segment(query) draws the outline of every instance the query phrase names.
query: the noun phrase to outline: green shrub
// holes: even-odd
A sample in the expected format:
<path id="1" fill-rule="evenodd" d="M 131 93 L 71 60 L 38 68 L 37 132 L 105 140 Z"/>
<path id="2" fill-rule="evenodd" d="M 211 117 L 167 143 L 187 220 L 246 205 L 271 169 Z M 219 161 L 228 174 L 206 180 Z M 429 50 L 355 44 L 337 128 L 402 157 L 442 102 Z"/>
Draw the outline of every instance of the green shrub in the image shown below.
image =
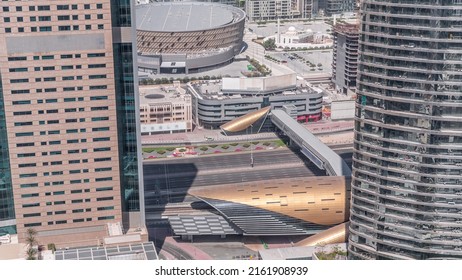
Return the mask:
<path id="1" fill-rule="evenodd" d="M 237 143 L 232 143 L 229 145 L 233 146 L 237 146 L 239 144 Z"/>
<path id="2" fill-rule="evenodd" d="M 161 155 L 165 154 L 167 152 L 164 150 L 158 150 L 157 153 Z"/>
<path id="3" fill-rule="evenodd" d="M 203 151 L 207 151 L 208 149 L 208 148 L 204 146 L 199 148 L 201 149 L 199 150 Z"/>
<path id="4" fill-rule="evenodd" d="M 52 251 L 53 252 L 54 252 L 56 251 L 56 247 L 54 243 L 50 243 L 48 244 L 47 245 L 47 249 Z"/>
<path id="5" fill-rule="evenodd" d="M 174 151 L 175 149 L 175 147 L 167 147 L 166 150 L 169 151 Z"/>
<path id="6" fill-rule="evenodd" d="M 213 144 L 212 145 L 208 145 L 210 146 L 208 147 L 215 148 L 219 145 Z"/>
<path id="7" fill-rule="evenodd" d="M 254 145 L 256 145 L 260 143 L 257 141 L 253 142 L 250 142 Z"/>
<path id="8" fill-rule="evenodd" d="M 250 144 L 246 143 L 242 145 L 242 146 L 246 148 L 250 147 Z"/>
<path id="9" fill-rule="evenodd" d="M 228 145 L 224 145 L 220 147 L 223 149 L 227 149 L 230 147 Z"/>
<path id="10" fill-rule="evenodd" d="M 186 152 L 186 149 L 182 148 L 178 150 L 180 151 L 178 152 Z"/>
<path id="11" fill-rule="evenodd" d="M 264 142 L 263 145 L 268 146 L 272 144 L 269 142 Z"/>

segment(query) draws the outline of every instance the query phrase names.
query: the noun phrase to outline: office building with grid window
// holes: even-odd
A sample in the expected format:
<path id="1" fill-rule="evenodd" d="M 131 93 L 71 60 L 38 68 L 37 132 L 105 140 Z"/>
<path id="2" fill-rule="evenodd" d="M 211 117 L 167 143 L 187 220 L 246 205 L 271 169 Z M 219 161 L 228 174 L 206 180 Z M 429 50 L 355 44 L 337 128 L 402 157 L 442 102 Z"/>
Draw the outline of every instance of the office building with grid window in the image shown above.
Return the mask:
<path id="1" fill-rule="evenodd" d="M 142 188 L 139 141 L 136 134 L 139 129 L 138 102 L 134 54 L 135 54 L 133 16 L 134 4 L 127 0 L 72 1 L 66 0 L 50 1 L 39 0 L 35 1 L 0 1 L 0 229 L 0 234 L 17 234 L 20 242 L 24 240 L 27 229 L 32 228 L 38 232 L 37 238 L 41 244 L 53 243 L 67 247 L 99 244 L 109 233 L 108 224 L 123 224 L 124 231 L 144 227 Z"/>

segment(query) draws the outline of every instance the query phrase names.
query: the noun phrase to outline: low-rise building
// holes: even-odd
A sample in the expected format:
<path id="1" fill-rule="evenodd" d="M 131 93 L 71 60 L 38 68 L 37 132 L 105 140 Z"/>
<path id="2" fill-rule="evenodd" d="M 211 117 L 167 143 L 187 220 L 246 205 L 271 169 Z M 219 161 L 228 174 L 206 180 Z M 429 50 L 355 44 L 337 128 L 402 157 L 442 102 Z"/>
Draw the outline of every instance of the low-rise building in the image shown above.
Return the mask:
<path id="1" fill-rule="evenodd" d="M 274 35 L 270 35 L 263 40 L 274 39 L 276 46 L 282 48 L 302 48 L 325 47 L 331 47 L 333 42 L 331 35 L 325 33 L 319 32 L 314 32 L 310 29 L 305 30 L 301 30 L 291 25 L 286 31 L 282 32 L 280 31 L 279 22 L 278 20 L 278 32 Z"/>
<path id="2" fill-rule="evenodd" d="M 191 97 L 178 85 L 173 85 L 175 86 L 163 87 L 144 86 L 140 87 L 140 109 L 141 131 L 142 135 L 150 135 L 164 133 L 187 132 L 192 131 L 193 127 L 191 109 Z"/>
<path id="3" fill-rule="evenodd" d="M 303 80 L 297 81 L 296 74 L 289 74 L 275 77 L 245 78 L 223 78 L 222 80 L 189 82 L 187 89 L 192 99 L 192 114 L 193 122 L 198 126 L 208 129 L 217 129 L 222 125 L 236 118 L 268 106 L 272 109 L 282 109 L 284 105 L 290 104 L 296 106 L 296 117 L 298 121 L 316 121 L 321 119 L 322 97 L 322 93 L 316 91 Z"/>

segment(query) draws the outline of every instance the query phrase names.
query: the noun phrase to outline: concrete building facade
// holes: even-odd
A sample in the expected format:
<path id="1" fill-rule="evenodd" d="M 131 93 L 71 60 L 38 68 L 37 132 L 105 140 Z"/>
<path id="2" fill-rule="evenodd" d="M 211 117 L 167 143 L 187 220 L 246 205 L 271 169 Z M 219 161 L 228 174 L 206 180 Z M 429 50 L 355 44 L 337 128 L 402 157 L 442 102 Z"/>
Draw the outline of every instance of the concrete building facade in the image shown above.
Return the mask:
<path id="1" fill-rule="evenodd" d="M 136 135 L 139 128 L 139 118 L 135 112 L 137 97 L 135 63 L 134 29 L 131 25 L 133 7 L 131 1 L 106 0 L 96 1 L 85 0 L 77 2 L 65 0 L 53 1 L 0 1 L 0 19 L 1 23 L 0 41 L 0 153 L 1 161 L 0 232 L 18 234 L 19 242 L 23 242 L 27 229 L 32 228 L 36 230 L 41 244 L 53 243 L 64 246 L 94 245 L 108 235 L 107 223 L 123 223 L 125 229 L 144 226 L 141 169 L 139 142 Z"/>
<path id="2" fill-rule="evenodd" d="M 356 84 L 358 64 L 358 51 L 359 29 L 359 25 L 355 24 L 336 24 L 333 29 L 334 40 L 332 69 L 333 71 L 332 76 L 332 80 L 336 87 L 337 92 L 344 94 L 347 94 L 347 90 L 353 90 L 356 88 Z"/>
<path id="3" fill-rule="evenodd" d="M 355 0 L 247 0 L 245 4 L 245 8 L 249 21 L 253 22 L 258 21 L 264 21 L 282 19 L 307 19 L 319 16 L 328 16 L 339 15 L 348 12 L 353 12 L 355 7 Z"/>
<path id="4" fill-rule="evenodd" d="M 359 45 L 360 58 L 355 123 L 355 138 L 353 160 L 352 202 L 350 222 L 349 259 L 462 259 L 462 217 L 461 213 L 462 155 L 462 74 L 462 6 L 459 0 L 402 0 L 384 2 L 365 0 L 361 2 L 361 27 Z"/>
<path id="5" fill-rule="evenodd" d="M 297 84 L 295 73 L 276 77 L 250 78 L 224 78 L 222 80 L 203 82 L 190 82 L 188 85 L 188 91 L 192 98 L 192 112 L 193 122 L 198 126 L 208 129 L 217 129 L 222 125 L 234 119 L 263 108 L 269 106 L 273 109 L 282 109 L 283 105 L 290 104 L 296 106 L 297 114 L 297 120 L 305 122 L 310 121 L 316 121 L 321 118 L 322 98 L 322 94 L 314 90 L 303 83 Z"/>
<path id="6" fill-rule="evenodd" d="M 186 91 L 179 86 L 171 86 L 153 89 L 151 86 L 140 87 L 140 105 L 141 135 L 151 135 L 163 133 L 190 132 L 193 128 L 192 118 L 191 97 L 189 94 L 185 94 Z"/>

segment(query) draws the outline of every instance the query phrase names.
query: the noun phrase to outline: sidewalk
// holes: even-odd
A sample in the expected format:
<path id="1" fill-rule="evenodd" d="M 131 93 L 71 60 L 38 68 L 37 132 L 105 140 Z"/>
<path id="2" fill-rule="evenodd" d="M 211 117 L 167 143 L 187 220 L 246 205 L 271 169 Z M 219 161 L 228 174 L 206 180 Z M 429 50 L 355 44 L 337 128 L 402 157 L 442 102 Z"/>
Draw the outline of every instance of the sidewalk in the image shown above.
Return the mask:
<path id="1" fill-rule="evenodd" d="M 273 132 L 243 135 L 227 136 L 222 134 L 220 130 L 209 130 L 197 128 L 192 132 L 186 133 L 164 134 L 141 136 L 141 141 L 143 145 L 150 145 L 148 144 L 157 145 L 173 144 L 192 143 L 203 143 L 212 144 L 218 142 L 233 142 L 255 140 L 277 139 L 279 137 Z M 319 122 L 303 124 L 302 125 L 315 135 L 319 135 L 331 133 L 337 133 L 345 131 L 353 131 L 354 121 L 340 121 L 336 122 L 324 121 L 319 121 Z M 206 141 L 207 137 L 213 139 L 213 141 Z"/>

